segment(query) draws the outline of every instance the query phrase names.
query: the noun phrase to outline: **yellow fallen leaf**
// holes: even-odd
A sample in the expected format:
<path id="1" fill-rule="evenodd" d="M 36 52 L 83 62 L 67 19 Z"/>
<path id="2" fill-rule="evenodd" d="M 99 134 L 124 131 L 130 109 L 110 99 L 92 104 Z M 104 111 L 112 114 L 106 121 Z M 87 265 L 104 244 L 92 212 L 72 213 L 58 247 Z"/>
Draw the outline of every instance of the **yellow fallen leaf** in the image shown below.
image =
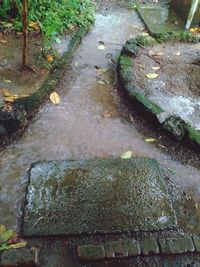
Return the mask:
<path id="1" fill-rule="evenodd" d="M 8 90 L 9 89 L 3 89 L 5 88 L 1 89 L 2 93 L 3 93 L 4 97 L 8 97 L 12 95 L 11 94 Z"/>
<path id="2" fill-rule="evenodd" d="M 47 60 L 47 61 L 52 62 L 53 60 L 53 56 L 49 54 L 49 55 L 46 56 Z"/>
<path id="3" fill-rule="evenodd" d="M 55 92 L 54 92 L 50 94 L 50 99 L 53 104 L 58 105 L 60 102 L 60 96 Z"/>
<path id="4" fill-rule="evenodd" d="M 23 241 L 21 242 L 9 245 L 9 248 L 18 249 L 16 248 L 21 248 L 27 246 L 28 243 L 25 241 Z"/>
<path id="5" fill-rule="evenodd" d="M 150 34 L 147 32 L 142 32 L 141 35 L 144 36 L 148 36 Z"/>
<path id="6" fill-rule="evenodd" d="M 99 41 L 98 46 L 99 51 L 100 50 L 104 50 L 105 49 L 105 45 L 103 41 Z"/>
<path id="7" fill-rule="evenodd" d="M 192 33 L 200 33 L 200 27 L 193 27 L 195 28 L 191 28 L 189 31 Z"/>
<path id="8" fill-rule="evenodd" d="M 176 52 L 175 54 L 176 56 L 180 56 L 182 54 L 180 52 Z"/>
<path id="9" fill-rule="evenodd" d="M 150 142 L 148 143 L 154 142 L 158 141 L 157 140 L 153 138 L 147 138 L 146 137 L 145 142 Z"/>
<path id="10" fill-rule="evenodd" d="M 125 151 L 127 152 L 123 152 L 121 156 L 121 159 L 128 159 L 132 158 L 133 154 L 133 152 L 131 151 Z"/>
<path id="11" fill-rule="evenodd" d="M 160 68 L 160 66 L 155 67 L 157 66 L 151 68 L 154 70 L 159 70 Z"/>
<path id="12" fill-rule="evenodd" d="M 16 95 L 12 95 L 8 96 L 4 98 L 5 102 L 13 102 L 17 99 L 20 98 Z"/>
<path id="13" fill-rule="evenodd" d="M 39 30 L 39 24 L 37 22 L 31 21 L 29 23 L 29 27 L 35 30 Z"/>
<path id="14" fill-rule="evenodd" d="M 150 73 L 146 74 L 146 77 L 150 79 L 154 79 L 158 77 L 158 74 L 154 73 Z"/>

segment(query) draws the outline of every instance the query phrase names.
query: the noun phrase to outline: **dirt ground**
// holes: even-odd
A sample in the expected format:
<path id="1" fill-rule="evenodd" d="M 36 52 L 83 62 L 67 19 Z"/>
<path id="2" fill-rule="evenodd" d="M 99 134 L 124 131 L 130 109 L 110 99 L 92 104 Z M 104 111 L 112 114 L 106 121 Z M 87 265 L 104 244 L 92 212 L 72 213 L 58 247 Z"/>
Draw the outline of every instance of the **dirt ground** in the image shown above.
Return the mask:
<path id="1" fill-rule="evenodd" d="M 144 76 L 149 73 L 157 73 L 159 79 L 166 86 L 158 86 L 160 90 L 163 90 L 163 94 L 177 95 L 180 96 L 199 97 L 200 93 L 199 89 L 200 87 L 199 68 L 200 48 L 200 44 L 190 44 L 167 43 L 158 45 L 152 48 L 140 49 L 139 56 L 136 58 L 134 71 L 136 71 L 137 79 L 143 83 L 148 83 L 148 79 Z M 154 70 L 153 67 L 158 67 L 158 70 Z"/>

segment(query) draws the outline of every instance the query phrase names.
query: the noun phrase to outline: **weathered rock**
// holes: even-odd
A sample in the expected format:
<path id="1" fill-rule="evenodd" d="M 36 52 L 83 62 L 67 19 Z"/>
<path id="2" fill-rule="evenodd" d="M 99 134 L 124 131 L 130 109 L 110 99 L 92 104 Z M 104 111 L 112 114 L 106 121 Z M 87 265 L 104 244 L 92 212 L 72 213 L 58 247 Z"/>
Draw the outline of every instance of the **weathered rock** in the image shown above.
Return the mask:
<path id="1" fill-rule="evenodd" d="M 193 235 L 193 239 L 195 247 L 197 252 L 200 252 L 200 236 L 198 235 Z"/>
<path id="2" fill-rule="evenodd" d="M 26 124 L 26 112 L 23 110 L 17 110 L 11 111 L 11 112 L 4 109 L 0 109 L 0 126 L 1 126 L 5 129 L 7 134 L 9 134 L 13 133 L 21 127 Z"/>
<path id="3" fill-rule="evenodd" d="M 37 256 L 36 254 L 38 253 L 36 248 L 21 248 L 19 249 L 14 249 L 8 250 L 2 253 L 1 258 L 0 266 L 4 267 L 11 266 L 21 266 L 24 264 L 29 264 L 32 266 L 38 266 L 36 260 L 37 262 Z"/>
<path id="4" fill-rule="evenodd" d="M 194 252 L 195 250 L 195 249 L 192 238 L 191 236 L 185 236 L 183 237 L 176 237 L 162 238 L 158 240 L 158 241 L 160 245 L 161 253 L 166 254 L 179 254 L 189 252 Z"/>
<path id="5" fill-rule="evenodd" d="M 140 244 L 142 252 L 142 254 L 146 255 L 157 254 L 159 253 L 159 249 L 157 241 L 155 238 L 149 238 L 141 240 Z"/>
<path id="6" fill-rule="evenodd" d="M 172 228 L 176 225 L 176 218 L 171 203 L 165 183 L 156 160 L 144 158 L 143 159 L 121 160 L 107 160 L 87 161 L 69 162 L 63 161 L 59 162 L 55 161 L 48 162 L 46 161 L 33 164 L 29 172 L 28 171 L 30 182 L 26 198 L 26 204 L 24 212 L 23 234 L 27 236 L 38 235 L 50 235 L 92 233 L 108 233 L 122 231 L 145 231 L 162 230 Z"/>

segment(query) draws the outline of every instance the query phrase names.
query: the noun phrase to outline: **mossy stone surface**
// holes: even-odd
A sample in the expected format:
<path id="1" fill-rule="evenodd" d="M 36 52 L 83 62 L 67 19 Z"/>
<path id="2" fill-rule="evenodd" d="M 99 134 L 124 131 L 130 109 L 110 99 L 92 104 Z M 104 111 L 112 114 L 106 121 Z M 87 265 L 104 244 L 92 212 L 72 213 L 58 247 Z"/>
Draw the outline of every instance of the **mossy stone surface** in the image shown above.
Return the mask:
<path id="1" fill-rule="evenodd" d="M 33 165 L 28 173 L 30 181 L 26 197 L 23 222 L 23 235 L 28 236 L 65 235 L 73 234 L 110 233 L 121 231 L 149 231 L 170 229 L 176 226 L 176 219 L 167 189 L 158 164 L 156 160 L 145 158 L 140 159 L 122 160 L 121 159 L 111 160 L 83 161 L 67 162 L 69 161 L 46 161 L 37 163 Z"/>

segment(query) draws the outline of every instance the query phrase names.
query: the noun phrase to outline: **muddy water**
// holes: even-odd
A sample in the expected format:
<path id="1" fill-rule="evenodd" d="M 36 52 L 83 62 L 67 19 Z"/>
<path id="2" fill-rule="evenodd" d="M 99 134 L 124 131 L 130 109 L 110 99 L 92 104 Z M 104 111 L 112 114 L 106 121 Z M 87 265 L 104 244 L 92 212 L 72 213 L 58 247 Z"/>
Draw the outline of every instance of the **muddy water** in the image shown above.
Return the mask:
<path id="1" fill-rule="evenodd" d="M 118 10 L 109 15 L 97 15 L 96 20 L 96 24 L 91 32 L 84 40 L 72 62 L 72 69 L 67 68 L 66 73 L 56 90 L 61 96 L 61 105 L 55 106 L 49 102 L 40 111 L 21 140 L 4 151 L 0 153 L 0 188 L 1 192 L 0 199 L 0 222 L 11 227 L 16 227 L 17 207 L 23 192 L 23 179 L 21 179 L 25 172 L 32 162 L 46 159 L 48 160 L 57 159 L 78 159 L 118 157 L 126 150 L 132 150 L 135 156 L 145 156 L 157 158 L 164 165 L 173 170 L 174 174 L 173 179 L 181 189 L 186 191 L 191 189 L 196 198 L 195 204 L 199 213 L 200 209 L 197 204 L 200 200 L 200 170 L 188 165 L 185 166 L 178 162 L 173 161 L 169 155 L 161 151 L 159 147 L 144 141 L 144 139 L 150 136 L 139 131 L 136 124 L 126 121 L 121 115 L 121 110 L 120 101 L 117 90 L 116 75 L 114 70 L 116 66 L 115 62 L 120 53 L 121 47 L 125 40 L 140 33 L 142 29 L 142 24 L 134 11 Z M 195 216 L 193 224 L 194 226 L 194 231 L 200 230 L 200 218 Z M 98 49 L 99 41 L 104 42 L 105 46 L 101 45 L 102 50 Z M 98 68 L 106 68 L 100 72 Z M 183 219 L 181 224 L 186 225 Z M 178 211 L 184 213 L 184 209 Z"/>

